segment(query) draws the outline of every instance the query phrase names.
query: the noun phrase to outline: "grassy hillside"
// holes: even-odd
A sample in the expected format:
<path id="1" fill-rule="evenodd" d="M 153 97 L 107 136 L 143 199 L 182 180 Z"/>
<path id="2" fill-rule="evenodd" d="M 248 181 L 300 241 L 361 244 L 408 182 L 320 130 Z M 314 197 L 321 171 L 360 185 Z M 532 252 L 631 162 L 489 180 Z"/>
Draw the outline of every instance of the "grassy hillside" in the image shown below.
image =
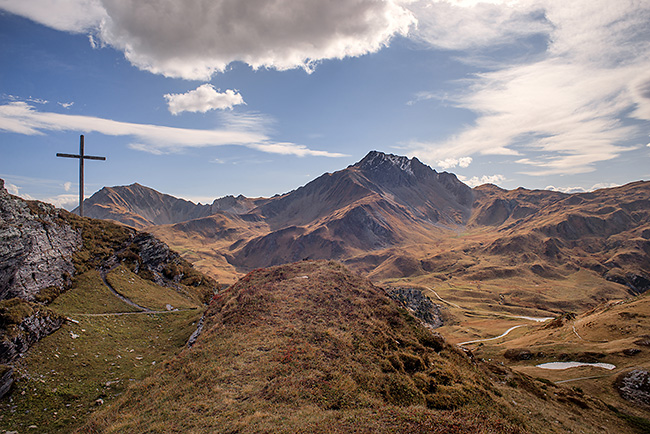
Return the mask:
<path id="1" fill-rule="evenodd" d="M 56 331 L 40 340 L 19 358 L 10 361 L 14 382 L 9 394 L 0 400 L 0 432 L 69 432 L 85 421 L 88 415 L 122 395 L 131 385 L 147 377 L 165 361 L 179 352 L 195 330 L 205 308 L 204 301 L 210 297 L 217 285 L 213 280 L 200 274 L 165 245 L 149 235 L 111 222 L 87 219 L 59 210 L 57 216 L 58 222 L 80 232 L 84 244 L 72 257 L 76 272 L 69 288 L 52 287 L 41 290 L 35 299 L 40 303 L 32 303 L 16 298 L 0 301 L 0 335 L 3 347 L 18 334 L 27 336 L 39 330 L 39 322 L 44 317 L 57 319 Z M 28 204 L 34 213 L 50 212 L 34 202 Z M 29 329 L 22 328 L 21 322 L 29 323 Z M 2 365 L 1 374 L 10 368 Z"/>
<path id="2" fill-rule="evenodd" d="M 178 353 L 194 330 L 203 310 L 197 303 L 186 297 L 185 302 L 192 310 L 151 314 L 144 313 L 121 301 L 104 286 L 98 272 L 90 271 L 76 279 L 74 287 L 57 298 L 49 307 L 52 311 L 69 319 L 58 331 L 37 343 L 14 367 L 16 380 L 11 395 L 0 401 L 0 430 L 24 432 L 31 426 L 39 427 L 36 432 L 68 432 L 86 419 L 89 414 L 123 394 L 129 386 L 146 377 L 165 360 Z M 165 288 L 148 292 L 153 306 L 168 303 L 177 303 L 177 296 L 166 298 Z"/>
<path id="3" fill-rule="evenodd" d="M 634 432 L 602 403 L 576 391 L 517 374 L 501 366 L 483 363 L 431 332 L 388 298 L 384 291 L 334 263 L 305 261 L 294 264 L 251 272 L 233 286 L 214 298 L 206 314 L 204 330 L 195 345 L 166 363 L 145 380 L 132 386 L 114 403 L 93 414 L 79 432 L 198 433 L 307 432 L 311 433 L 376 432 L 498 433 L 549 432 Z"/>

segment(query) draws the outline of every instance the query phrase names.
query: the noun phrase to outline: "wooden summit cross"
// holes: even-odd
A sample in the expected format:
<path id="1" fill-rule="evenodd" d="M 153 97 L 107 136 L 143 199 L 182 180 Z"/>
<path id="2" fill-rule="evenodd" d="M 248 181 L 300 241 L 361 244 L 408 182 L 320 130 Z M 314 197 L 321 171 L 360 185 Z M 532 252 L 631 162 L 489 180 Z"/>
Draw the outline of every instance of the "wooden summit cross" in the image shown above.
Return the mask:
<path id="1" fill-rule="evenodd" d="M 84 154 L 84 135 L 80 135 L 80 150 L 78 155 L 74 154 L 57 153 L 56 156 L 59 157 L 74 158 L 78 158 L 80 162 L 79 171 L 79 215 L 83 217 L 84 184 L 84 159 L 95 160 L 100 160 L 104 161 L 107 159 L 105 157 L 97 156 L 90 156 Z"/>

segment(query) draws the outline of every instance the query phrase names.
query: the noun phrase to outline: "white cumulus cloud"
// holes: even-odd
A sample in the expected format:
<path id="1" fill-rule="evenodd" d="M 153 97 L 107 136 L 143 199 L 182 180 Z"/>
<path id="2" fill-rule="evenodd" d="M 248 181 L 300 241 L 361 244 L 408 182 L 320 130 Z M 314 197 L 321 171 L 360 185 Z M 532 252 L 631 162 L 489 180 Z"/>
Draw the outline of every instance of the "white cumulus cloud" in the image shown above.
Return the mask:
<path id="1" fill-rule="evenodd" d="M 92 45 L 105 44 L 123 51 L 127 59 L 138 68 L 171 77 L 206 80 L 232 62 L 237 61 L 245 62 L 254 68 L 267 67 L 283 70 L 300 67 L 310 70 L 319 60 L 359 56 L 377 51 L 388 44 L 394 35 L 406 35 L 415 21 L 411 12 L 402 6 L 402 0 L 197 0 L 189 1 L 167 0 L 146 1 L 136 0 L 0 0 L 1 8 L 59 30 L 90 33 Z"/>
<path id="2" fill-rule="evenodd" d="M 8 193 L 13 195 L 18 196 L 19 194 L 19 187 L 14 184 L 9 183 L 5 182 L 4 186 Z"/>
<path id="3" fill-rule="evenodd" d="M 590 192 L 600 189 L 611 188 L 620 186 L 620 184 L 612 183 L 597 183 L 589 187 L 576 186 L 562 187 L 556 187 L 552 185 L 546 186 L 545 190 L 555 191 L 570 194 Z"/>
<path id="4" fill-rule="evenodd" d="M 199 112 L 204 113 L 210 110 L 218 109 L 222 110 L 229 109 L 236 105 L 245 104 L 243 98 L 240 93 L 229 89 L 222 93 L 217 91 L 211 84 L 204 84 L 195 89 L 183 94 L 167 94 L 163 96 L 168 102 L 168 109 L 174 115 L 184 112 Z"/>
<path id="5" fill-rule="evenodd" d="M 459 179 L 469 186 L 474 187 L 485 184 L 493 184 L 497 185 L 498 183 L 506 180 L 506 177 L 500 174 L 496 174 L 494 175 L 484 175 L 480 177 L 474 176 L 468 179 L 464 177 L 459 176 Z"/>
<path id="6" fill-rule="evenodd" d="M 457 167 L 466 168 L 472 163 L 473 159 L 470 157 L 462 157 L 458 158 L 445 158 L 447 159 L 437 161 L 437 165 L 440 169 L 445 170 Z"/>

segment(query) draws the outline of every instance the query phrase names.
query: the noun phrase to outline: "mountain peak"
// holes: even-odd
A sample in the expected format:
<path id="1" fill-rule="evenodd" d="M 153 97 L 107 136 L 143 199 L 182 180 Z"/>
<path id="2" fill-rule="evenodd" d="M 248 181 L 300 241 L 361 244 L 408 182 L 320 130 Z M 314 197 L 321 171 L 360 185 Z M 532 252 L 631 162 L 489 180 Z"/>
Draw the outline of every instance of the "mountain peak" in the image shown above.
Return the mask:
<path id="1" fill-rule="evenodd" d="M 410 159 L 405 156 L 399 156 L 392 154 L 388 154 L 378 151 L 372 150 L 362 160 L 354 165 L 356 167 L 364 171 L 380 171 L 388 170 L 394 167 L 413 176 L 413 164 L 415 161 L 420 162 L 415 158 Z"/>

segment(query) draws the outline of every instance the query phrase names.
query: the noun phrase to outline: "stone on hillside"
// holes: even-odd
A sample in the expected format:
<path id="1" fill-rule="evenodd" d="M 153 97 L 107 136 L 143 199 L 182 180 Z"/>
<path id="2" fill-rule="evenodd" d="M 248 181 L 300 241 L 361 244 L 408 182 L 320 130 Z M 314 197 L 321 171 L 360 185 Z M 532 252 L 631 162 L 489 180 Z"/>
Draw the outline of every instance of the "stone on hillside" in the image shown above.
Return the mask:
<path id="1" fill-rule="evenodd" d="M 634 369 L 634 370 L 620 374 L 616 379 L 614 384 L 621 397 L 630 402 L 645 408 L 650 408 L 650 372 L 643 369 Z"/>
<path id="2" fill-rule="evenodd" d="M 0 365 L 0 398 L 4 397 L 9 391 L 13 383 L 13 368 L 9 366 L 5 365 Z"/>

